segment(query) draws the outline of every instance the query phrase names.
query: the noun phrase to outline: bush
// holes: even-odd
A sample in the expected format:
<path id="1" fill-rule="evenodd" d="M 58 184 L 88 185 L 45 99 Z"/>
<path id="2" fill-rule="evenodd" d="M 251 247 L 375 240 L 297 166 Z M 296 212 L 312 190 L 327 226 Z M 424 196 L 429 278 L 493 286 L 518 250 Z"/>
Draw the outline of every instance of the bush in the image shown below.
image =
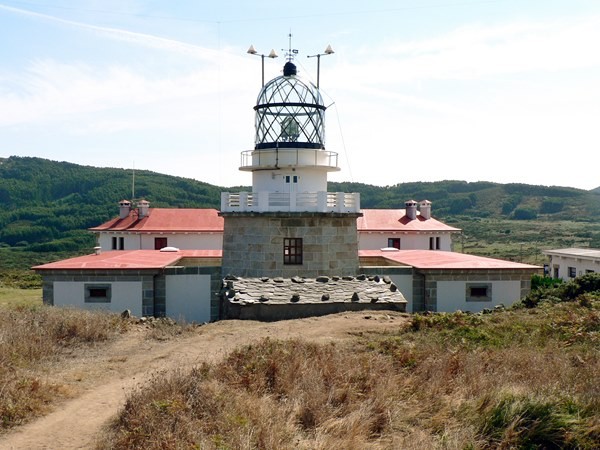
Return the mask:
<path id="1" fill-rule="evenodd" d="M 590 415 L 586 407 L 577 403 L 555 399 L 541 399 L 525 395 L 505 395 L 493 400 L 484 399 L 481 414 L 480 432 L 486 440 L 493 442 L 495 447 L 504 448 L 557 449 L 570 449 L 595 448 L 594 441 L 600 436 L 586 416 Z"/>
<path id="2" fill-rule="evenodd" d="M 512 218 L 516 220 L 533 220 L 537 218 L 537 213 L 535 210 L 527 208 L 516 208 L 512 214 Z"/>
<path id="3" fill-rule="evenodd" d="M 551 284 L 549 281 L 547 285 L 540 284 L 537 289 L 533 290 L 525 297 L 520 301 L 521 305 L 528 307 L 534 307 L 538 305 L 540 301 L 546 300 L 552 298 L 557 298 L 561 301 L 574 301 L 580 296 L 586 294 L 591 294 L 600 293 L 600 273 L 589 273 L 565 283 L 559 284 Z M 532 277 L 532 288 L 534 282 Z"/>

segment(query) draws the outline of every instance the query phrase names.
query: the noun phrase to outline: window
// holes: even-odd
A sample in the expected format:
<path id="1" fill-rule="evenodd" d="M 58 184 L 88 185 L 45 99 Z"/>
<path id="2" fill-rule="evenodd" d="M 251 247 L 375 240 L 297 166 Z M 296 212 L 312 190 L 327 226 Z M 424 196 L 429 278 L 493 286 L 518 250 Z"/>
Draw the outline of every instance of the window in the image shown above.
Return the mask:
<path id="1" fill-rule="evenodd" d="M 168 246 L 167 243 L 167 238 L 165 237 L 157 237 L 156 239 L 155 237 L 154 246 L 155 250 L 159 250 Z"/>
<path id="2" fill-rule="evenodd" d="M 432 250 L 438 250 L 440 249 L 441 239 L 440 237 L 430 237 L 429 240 L 429 249 Z"/>
<path id="3" fill-rule="evenodd" d="M 400 249 L 401 247 L 401 243 L 400 245 L 401 239 L 399 238 L 388 238 L 388 243 L 387 247 L 392 248 Z"/>
<path id="4" fill-rule="evenodd" d="M 124 250 L 124 237 L 112 237 L 112 242 L 111 246 L 112 250 Z"/>
<path id="5" fill-rule="evenodd" d="M 286 184 L 289 184 L 290 182 L 296 184 L 298 183 L 298 176 L 296 175 L 291 176 L 289 175 L 285 175 L 284 177 Z"/>
<path id="6" fill-rule="evenodd" d="M 85 303 L 111 303 L 111 286 L 106 284 L 85 284 Z"/>
<path id="7" fill-rule="evenodd" d="M 591 273 L 595 273 L 595 271 L 590 269 L 586 269 L 585 272 L 587 274 Z"/>
<path id="8" fill-rule="evenodd" d="M 492 287 L 491 283 L 466 283 L 466 301 L 471 302 L 485 302 L 492 301 Z"/>
<path id="9" fill-rule="evenodd" d="M 553 266 L 553 273 L 554 273 L 553 277 L 556 279 L 560 278 L 560 275 L 559 266 L 555 266 L 557 265 Z"/>
<path id="10" fill-rule="evenodd" d="M 284 246 L 283 250 L 284 264 L 287 265 L 301 265 L 303 261 L 303 242 L 302 238 L 284 238 Z"/>
<path id="11" fill-rule="evenodd" d="M 568 277 L 571 278 L 575 278 L 577 276 L 576 273 L 576 268 L 574 267 L 568 267 Z"/>

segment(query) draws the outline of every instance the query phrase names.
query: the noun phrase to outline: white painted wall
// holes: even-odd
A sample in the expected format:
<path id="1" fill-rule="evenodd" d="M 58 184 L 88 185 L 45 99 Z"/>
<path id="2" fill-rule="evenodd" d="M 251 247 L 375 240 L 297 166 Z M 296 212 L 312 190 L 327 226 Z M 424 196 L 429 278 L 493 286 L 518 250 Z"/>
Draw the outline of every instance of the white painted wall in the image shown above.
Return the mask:
<path id="1" fill-rule="evenodd" d="M 221 250 L 223 241 L 223 232 L 215 232 L 213 233 L 202 233 L 186 234 L 182 233 L 170 234 L 130 234 L 108 233 L 99 233 L 98 242 L 103 251 L 112 251 L 112 237 L 124 237 L 124 250 L 138 250 L 142 249 L 149 250 L 154 250 L 154 239 L 157 237 L 167 237 L 167 245 L 184 250 Z"/>
<path id="2" fill-rule="evenodd" d="M 481 281 L 481 283 L 490 283 L 492 286 L 492 301 L 476 302 L 466 301 L 466 281 L 437 281 L 437 312 L 453 312 L 457 310 L 465 311 L 478 312 L 486 308 L 492 308 L 497 305 L 503 304 L 507 307 L 520 300 L 520 281 Z M 480 283 L 477 281 L 470 281 L 467 283 Z"/>
<path id="3" fill-rule="evenodd" d="M 209 233 L 191 234 L 185 234 L 181 233 L 175 234 L 147 234 L 141 235 L 141 249 L 145 249 L 154 250 L 154 241 L 156 237 L 166 237 L 168 246 L 178 248 L 182 250 L 221 250 L 223 245 L 223 232 L 210 234 Z"/>
<path id="4" fill-rule="evenodd" d="M 166 315 L 174 320 L 181 321 L 201 323 L 210 321 L 211 287 L 211 279 L 210 275 L 166 275 Z"/>
<path id="5" fill-rule="evenodd" d="M 358 244 L 359 250 L 378 250 L 388 246 L 388 238 L 401 238 L 401 250 L 413 250 L 417 249 L 424 250 L 429 250 L 429 237 L 440 237 L 440 251 L 452 251 L 451 246 L 452 241 L 450 234 L 431 234 L 427 235 L 407 234 L 387 232 L 358 232 Z"/>
<path id="6" fill-rule="evenodd" d="M 280 170 L 274 170 L 256 171 L 252 173 L 253 187 L 253 192 L 289 192 L 291 189 L 297 192 L 323 192 L 327 191 L 327 172 L 321 168 L 299 168 L 294 171 L 290 168 L 283 168 Z M 285 175 L 298 176 L 298 182 L 294 186 L 291 179 L 289 184 L 285 182 Z"/>
<path id="7" fill-rule="evenodd" d="M 54 284 L 54 306 L 71 306 L 90 310 L 97 309 L 106 310 L 119 313 L 127 309 L 129 309 L 134 316 L 142 317 L 142 282 L 135 281 L 127 282 L 105 282 L 101 281 L 95 282 L 57 281 Z M 111 285 L 111 299 L 110 303 L 85 303 L 85 284 Z"/>
<path id="8" fill-rule="evenodd" d="M 593 260 L 564 256 L 551 256 L 549 265 L 550 269 L 550 276 L 554 277 L 554 267 L 559 266 L 559 277 L 565 281 L 571 280 L 568 269 L 570 267 L 575 267 L 576 272 L 576 276 L 585 275 L 587 271 L 600 272 L 600 260 Z"/>
<path id="9" fill-rule="evenodd" d="M 407 301 L 407 306 L 405 311 L 413 313 L 413 278 L 412 274 L 407 274 L 405 275 L 388 275 L 392 282 L 396 285 Z"/>

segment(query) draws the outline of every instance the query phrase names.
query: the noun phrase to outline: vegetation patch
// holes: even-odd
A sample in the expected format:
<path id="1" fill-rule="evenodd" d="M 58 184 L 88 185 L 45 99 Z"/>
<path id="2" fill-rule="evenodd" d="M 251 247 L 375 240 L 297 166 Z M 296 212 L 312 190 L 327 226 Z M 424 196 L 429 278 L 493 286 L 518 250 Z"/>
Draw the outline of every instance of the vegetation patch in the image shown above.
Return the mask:
<path id="1" fill-rule="evenodd" d="M 0 304 L 0 431 L 13 427 L 47 411 L 51 402 L 61 395 L 61 386 L 50 384 L 38 375 L 45 364 L 50 363 L 75 346 L 90 345 L 106 341 L 123 330 L 126 324 L 120 317 L 112 314 L 79 310 L 60 309 L 38 305 L 33 306 L 20 304 L 16 306 Z"/>
<path id="2" fill-rule="evenodd" d="M 592 404 L 585 405 L 578 402 L 562 398 L 537 398 L 531 395 L 504 394 L 492 399 L 484 398 L 479 412 L 481 416 L 479 431 L 490 443 L 500 445 L 504 448 L 574 449 L 583 448 L 593 448 L 597 445 L 600 434 L 597 412 L 591 411 Z"/>
<path id="3" fill-rule="evenodd" d="M 600 401 L 597 389 L 597 374 L 600 369 L 596 324 L 600 313 L 600 302 L 594 299 L 587 307 L 577 302 L 547 303 L 538 308 L 519 308 L 482 315 L 454 314 L 415 315 L 412 321 L 392 332 L 358 334 L 350 344 L 313 344 L 298 340 L 283 341 L 268 339 L 234 350 L 219 363 L 201 365 L 192 371 L 165 372 L 130 395 L 122 412 L 98 448 L 168 448 L 246 449 L 329 448 L 359 449 L 372 448 L 568 448 L 593 449 L 600 438 Z"/>

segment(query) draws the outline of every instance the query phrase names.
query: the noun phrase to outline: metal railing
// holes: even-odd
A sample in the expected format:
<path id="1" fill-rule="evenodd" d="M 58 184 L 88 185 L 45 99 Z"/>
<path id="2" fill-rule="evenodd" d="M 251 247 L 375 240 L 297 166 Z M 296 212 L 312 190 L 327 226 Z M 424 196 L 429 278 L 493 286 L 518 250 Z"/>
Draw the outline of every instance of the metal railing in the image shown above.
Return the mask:
<path id="1" fill-rule="evenodd" d="M 321 192 L 290 193 L 274 192 L 257 192 L 221 193 L 221 212 L 227 212 L 345 212 L 360 212 L 360 193 L 328 192 Z"/>

